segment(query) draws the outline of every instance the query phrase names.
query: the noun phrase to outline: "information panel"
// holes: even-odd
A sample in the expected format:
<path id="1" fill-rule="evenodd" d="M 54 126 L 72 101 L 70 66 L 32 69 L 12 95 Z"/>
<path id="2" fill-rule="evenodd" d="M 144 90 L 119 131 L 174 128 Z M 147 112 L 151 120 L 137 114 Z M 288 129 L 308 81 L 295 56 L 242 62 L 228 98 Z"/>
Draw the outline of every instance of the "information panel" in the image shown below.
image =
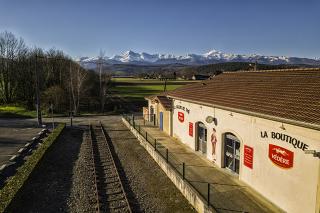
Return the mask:
<path id="1" fill-rule="evenodd" d="M 244 165 L 249 168 L 252 169 L 253 169 L 253 155 L 254 149 L 252 147 L 245 145 L 244 146 Z"/>
<path id="2" fill-rule="evenodd" d="M 193 137 L 193 123 L 191 122 L 189 122 L 189 136 Z"/>

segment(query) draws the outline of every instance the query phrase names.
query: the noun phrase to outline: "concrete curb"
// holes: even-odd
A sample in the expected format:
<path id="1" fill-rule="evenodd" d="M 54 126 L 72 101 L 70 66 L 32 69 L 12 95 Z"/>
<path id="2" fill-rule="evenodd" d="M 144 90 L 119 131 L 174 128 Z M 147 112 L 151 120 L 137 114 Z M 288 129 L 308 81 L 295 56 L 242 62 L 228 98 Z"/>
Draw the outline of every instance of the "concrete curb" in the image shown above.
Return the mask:
<path id="1" fill-rule="evenodd" d="M 18 156 L 19 155 L 14 155 L 8 160 L 11 161 L 15 161 Z"/>
<path id="2" fill-rule="evenodd" d="M 0 168 L 0 172 L 2 172 L 7 166 L 7 164 L 3 164 Z"/>
<path id="3" fill-rule="evenodd" d="M 197 211 L 198 212 L 204 213 L 211 212 L 216 212 L 212 207 L 207 205 L 207 201 L 203 199 L 203 198 L 189 183 L 184 180 L 183 179 L 179 173 L 169 164 L 166 161 L 157 151 L 155 151 L 154 147 L 147 142 L 143 136 L 139 134 L 139 132 L 132 127 L 123 117 L 122 121 L 127 127 L 135 136 L 139 141 L 140 143 L 146 150 L 166 174 L 169 178 L 175 185 L 185 197 L 189 202 Z"/>
<path id="4" fill-rule="evenodd" d="M 42 129 L 39 133 L 29 141 L 27 141 L 27 143 L 17 151 L 17 153 L 10 158 L 7 164 L 3 164 L 0 168 L 0 175 L 4 175 L 7 177 L 11 176 L 12 175 L 7 176 L 5 175 L 8 175 L 7 172 L 9 170 L 16 166 L 21 166 L 20 163 L 21 160 L 26 156 L 33 152 L 34 148 L 35 150 L 38 143 L 39 146 L 41 146 L 43 142 L 43 138 L 45 138 L 49 132 L 49 130 L 47 129 Z"/>

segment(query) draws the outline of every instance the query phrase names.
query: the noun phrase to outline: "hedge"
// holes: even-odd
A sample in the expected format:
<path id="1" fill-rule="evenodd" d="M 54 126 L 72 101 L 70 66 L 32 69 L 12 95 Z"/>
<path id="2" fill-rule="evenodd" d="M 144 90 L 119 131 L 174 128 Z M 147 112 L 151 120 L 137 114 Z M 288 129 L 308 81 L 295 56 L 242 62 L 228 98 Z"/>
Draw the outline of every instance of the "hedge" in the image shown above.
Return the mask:
<path id="1" fill-rule="evenodd" d="M 34 151 L 34 152 L 21 167 L 19 167 L 15 175 L 9 178 L 7 182 L 4 187 L 0 190 L 0 212 L 4 212 L 8 207 L 16 195 L 23 186 L 31 174 L 34 169 L 41 160 L 50 146 L 54 143 L 65 127 L 65 124 L 59 124 L 57 128 L 48 136 L 40 147 Z"/>

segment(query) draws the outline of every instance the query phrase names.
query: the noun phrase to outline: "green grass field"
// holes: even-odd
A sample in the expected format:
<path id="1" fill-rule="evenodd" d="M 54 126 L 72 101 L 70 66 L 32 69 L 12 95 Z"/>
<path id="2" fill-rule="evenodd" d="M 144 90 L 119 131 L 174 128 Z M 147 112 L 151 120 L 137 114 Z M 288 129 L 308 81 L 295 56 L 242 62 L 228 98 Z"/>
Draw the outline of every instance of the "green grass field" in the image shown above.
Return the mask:
<path id="1" fill-rule="evenodd" d="M 154 79 L 146 79 L 124 78 L 113 78 L 112 80 L 113 82 L 112 93 L 123 97 L 134 98 L 140 98 L 142 99 L 147 96 L 158 94 L 164 91 L 164 86 L 165 82 L 163 81 L 158 80 Z M 182 86 L 186 84 L 193 83 L 197 82 L 195 81 L 177 80 L 173 80 L 171 81 L 167 81 L 166 90 L 168 91 L 173 90 Z"/>
<path id="2" fill-rule="evenodd" d="M 158 94 L 164 92 L 165 82 L 157 79 L 148 79 L 126 78 L 112 78 L 112 84 L 111 91 L 112 95 L 111 102 L 109 102 L 109 110 L 113 110 L 115 112 L 122 112 L 120 113 L 128 112 L 128 106 L 131 110 L 135 110 L 141 112 L 143 106 L 147 106 L 147 100 L 146 102 L 145 97 Z M 194 83 L 198 81 L 174 80 L 168 80 L 166 84 L 166 90 L 168 91 L 173 90 L 187 84 Z"/>
<path id="3" fill-rule="evenodd" d="M 130 78 L 112 78 L 112 81 L 116 83 L 123 84 L 121 83 L 126 83 L 135 84 L 133 83 L 140 84 L 156 84 L 163 85 L 164 83 L 165 82 L 158 79 L 148 79 Z M 168 80 L 167 83 L 170 84 L 174 84 L 185 85 L 185 84 L 198 82 L 200 81 L 188 80 Z"/>
<path id="4" fill-rule="evenodd" d="M 144 98 L 144 97 L 160 93 L 164 91 L 164 86 L 162 85 L 143 85 L 139 84 L 141 85 L 128 85 L 124 86 L 120 85 L 113 88 L 113 92 L 116 92 L 114 93 L 123 97 L 131 97 Z M 167 91 L 172 90 L 182 86 L 183 85 L 167 85 Z"/>
<path id="5" fill-rule="evenodd" d="M 36 111 L 29 111 L 23 107 L 17 106 L 3 105 L 1 106 L 0 104 L 0 117 L 5 118 L 32 118 L 36 117 Z"/>

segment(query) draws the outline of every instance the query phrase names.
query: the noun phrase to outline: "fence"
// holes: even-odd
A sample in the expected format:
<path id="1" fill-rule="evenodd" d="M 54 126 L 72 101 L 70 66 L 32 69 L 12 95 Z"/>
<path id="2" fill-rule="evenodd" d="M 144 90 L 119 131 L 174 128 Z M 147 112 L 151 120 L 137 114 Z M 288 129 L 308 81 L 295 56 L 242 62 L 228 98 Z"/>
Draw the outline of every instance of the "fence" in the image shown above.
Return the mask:
<path id="1" fill-rule="evenodd" d="M 163 147 L 161 144 L 157 143 L 157 139 L 147 132 L 142 126 L 147 126 L 147 123 L 143 122 L 137 116 L 133 115 L 126 115 L 122 115 L 126 121 L 146 140 L 163 159 L 173 168 L 174 168 L 177 173 L 182 177 L 184 181 L 188 182 L 198 193 L 203 199 L 207 201 L 207 205 L 212 207 L 217 213 L 219 211 L 213 205 L 213 184 L 206 182 L 197 181 L 190 179 L 188 171 L 189 166 L 174 157 L 167 148 Z M 236 211 L 232 210 L 228 209 L 228 211 Z M 152 127 L 152 122 L 151 125 Z"/>
<path id="2" fill-rule="evenodd" d="M 135 113 L 137 114 L 124 115 L 122 116 L 128 118 L 125 120 L 129 120 L 132 122 L 129 124 L 135 125 L 137 124 L 143 126 L 159 126 L 159 122 L 156 116 L 156 114 L 145 114 Z M 137 122 L 138 121 L 140 122 Z"/>

